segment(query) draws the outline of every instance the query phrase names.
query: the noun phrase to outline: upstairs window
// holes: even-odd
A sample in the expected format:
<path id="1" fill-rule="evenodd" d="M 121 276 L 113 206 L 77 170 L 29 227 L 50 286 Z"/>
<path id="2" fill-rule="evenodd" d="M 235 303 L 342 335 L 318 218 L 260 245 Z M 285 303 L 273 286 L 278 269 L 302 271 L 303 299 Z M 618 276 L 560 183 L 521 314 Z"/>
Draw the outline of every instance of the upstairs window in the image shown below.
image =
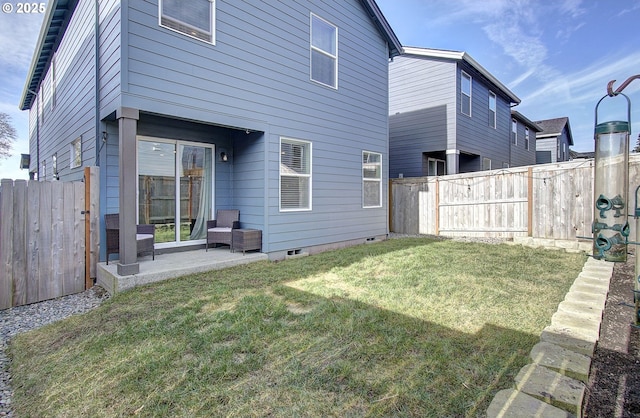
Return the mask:
<path id="1" fill-rule="evenodd" d="M 512 139 L 512 144 L 517 145 L 517 121 L 514 119 L 512 119 L 512 135 L 511 133 Z"/>
<path id="2" fill-rule="evenodd" d="M 76 168 L 82 166 L 82 145 L 81 136 L 73 141 L 70 145 L 70 168 Z"/>
<path id="3" fill-rule="evenodd" d="M 311 143 L 309 142 L 282 138 L 280 145 L 280 211 L 311 210 Z"/>
<path id="4" fill-rule="evenodd" d="M 467 74 L 463 71 L 461 74 L 461 112 L 467 116 L 471 116 L 471 110 L 472 88 L 472 78 Z"/>
<path id="5" fill-rule="evenodd" d="M 187 1 L 179 0 L 159 0 L 159 6 L 160 10 L 159 15 L 159 21 L 160 25 L 200 40 L 210 43 L 215 44 L 215 0 L 191 0 Z"/>
<path id="6" fill-rule="evenodd" d="M 528 150 L 529 150 L 530 144 L 529 145 L 530 137 L 530 132 L 528 127 L 526 127 L 525 130 L 525 135 L 524 139 L 525 143 L 525 149 Z"/>
<path id="7" fill-rule="evenodd" d="M 311 15 L 310 65 L 311 69 L 311 80 L 330 87 L 337 89 L 338 49 L 338 28 L 326 21 L 312 14 Z"/>
<path id="8" fill-rule="evenodd" d="M 493 92 L 489 92 L 489 100 L 488 104 L 489 114 L 489 126 L 495 129 L 496 127 L 496 96 Z"/>
<path id="9" fill-rule="evenodd" d="M 362 156 L 363 194 L 363 207 L 366 208 L 382 207 L 382 154 L 373 152 L 363 151 Z"/>

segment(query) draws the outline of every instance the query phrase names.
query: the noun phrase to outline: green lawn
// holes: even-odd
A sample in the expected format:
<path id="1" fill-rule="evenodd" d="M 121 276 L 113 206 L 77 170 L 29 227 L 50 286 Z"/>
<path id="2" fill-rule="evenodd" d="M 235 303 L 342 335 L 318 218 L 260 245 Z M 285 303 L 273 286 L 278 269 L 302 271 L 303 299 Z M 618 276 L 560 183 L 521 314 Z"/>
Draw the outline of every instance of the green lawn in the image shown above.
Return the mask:
<path id="1" fill-rule="evenodd" d="M 10 350 L 16 413 L 21 417 L 64 416 L 72 417 L 157 416 L 310 416 L 482 416 L 496 391 L 513 385 L 513 377 L 528 361 L 528 354 L 583 265 L 586 256 L 505 245 L 490 245 L 411 237 L 349 248 L 281 262 L 263 262 L 171 280 L 120 293 L 95 310 L 20 336 L 11 341 Z"/>

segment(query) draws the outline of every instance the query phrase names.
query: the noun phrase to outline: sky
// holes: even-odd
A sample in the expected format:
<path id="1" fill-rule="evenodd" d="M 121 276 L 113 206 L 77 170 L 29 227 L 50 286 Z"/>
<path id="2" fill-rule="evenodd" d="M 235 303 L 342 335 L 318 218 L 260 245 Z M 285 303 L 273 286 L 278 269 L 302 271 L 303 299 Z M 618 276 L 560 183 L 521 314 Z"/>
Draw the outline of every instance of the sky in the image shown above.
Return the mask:
<path id="1" fill-rule="evenodd" d="M 594 151 L 595 106 L 606 93 L 608 81 L 615 80 L 614 89 L 631 76 L 640 74 L 640 0 L 376 0 L 402 45 L 407 46 L 462 51 L 466 52 L 521 99 L 521 104 L 514 108 L 532 121 L 562 117 L 569 117 L 575 151 Z M 0 178 L 27 179 L 28 171 L 19 169 L 20 153 L 28 153 L 28 113 L 18 110 L 19 104 L 43 17 L 41 13 L 17 14 L 14 0 L 4 0 L 13 5 L 11 13 L 0 11 L 0 112 L 8 113 L 18 133 L 11 158 L 0 160 Z M 640 130 L 640 80 L 635 80 L 623 91 L 632 103 L 630 147 L 635 146 Z M 599 108 L 598 121 L 627 120 L 627 103 L 623 97 L 605 98 Z"/>

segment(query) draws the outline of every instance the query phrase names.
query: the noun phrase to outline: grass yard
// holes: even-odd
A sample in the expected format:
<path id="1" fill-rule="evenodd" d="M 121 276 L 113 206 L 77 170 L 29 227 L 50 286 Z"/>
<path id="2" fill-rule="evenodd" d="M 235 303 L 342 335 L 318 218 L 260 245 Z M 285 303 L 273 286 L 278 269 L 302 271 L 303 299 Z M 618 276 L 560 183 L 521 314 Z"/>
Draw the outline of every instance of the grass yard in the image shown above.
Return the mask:
<path id="1" fill-rule="evenodd" d="M 514 376 L 528 361 L 529 352 L 582 267 L 586 256 L 505 245 L 493 245 L 407 237 L 280 262 L 262 262 L 158 283 L 116 295 L 94 311 L 16 337 L 10 344 L 12 383 L 15 390 L 14 406 L 19 417 L 210 416 L 244 417 L 249 416 L 404 416 L 437 417 L 482 416 L 496 391 L 513 385 Z"/>

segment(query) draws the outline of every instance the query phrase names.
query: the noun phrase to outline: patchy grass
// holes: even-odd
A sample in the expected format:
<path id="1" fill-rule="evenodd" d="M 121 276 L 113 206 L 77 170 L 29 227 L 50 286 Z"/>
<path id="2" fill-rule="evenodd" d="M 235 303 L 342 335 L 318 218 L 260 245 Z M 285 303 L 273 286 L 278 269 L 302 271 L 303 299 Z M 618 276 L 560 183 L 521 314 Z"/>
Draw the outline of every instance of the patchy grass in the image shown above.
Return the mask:
<path id="1" fill-rule="evenodd" d="M 116 295 L 94 311 L 19 336 L 10 343 L 12 382 L 15 390 L 14 405 L 18 416 L 274 416 L 482 416 L 495 392 L 512 384 L 514 375 L 528 362 L 527 355 L 585 262 L 582 255 L 504 245 L 490 245 L 418 238 L 391 240 L 277 263 L 263 262 L 158 283 Z"/>

